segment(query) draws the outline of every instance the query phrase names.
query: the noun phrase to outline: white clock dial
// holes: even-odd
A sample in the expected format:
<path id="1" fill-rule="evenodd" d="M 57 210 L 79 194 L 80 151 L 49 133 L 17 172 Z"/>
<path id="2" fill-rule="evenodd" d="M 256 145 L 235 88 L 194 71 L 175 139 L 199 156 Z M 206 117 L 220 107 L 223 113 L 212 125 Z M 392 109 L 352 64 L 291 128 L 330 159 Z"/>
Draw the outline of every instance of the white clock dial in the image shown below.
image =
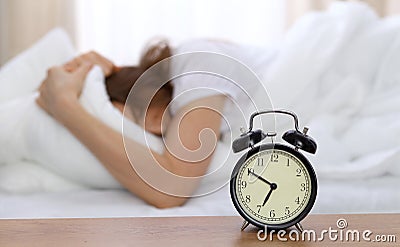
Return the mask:
<path id="1" fill-rule="evenodd" d="M 311 178 L 305 165 L 294 155 L 286 151 L 278 149 L 267 149 L 254 154 L 243 163 L 238 172 L 235 183 L 236 187 L 235 191 L 239 205 L 248 216 L 261 223 L 272 225 L 276 225 L 288 222 L 292 220 L 305 210 L 310 199 L 312 191 Z"/>

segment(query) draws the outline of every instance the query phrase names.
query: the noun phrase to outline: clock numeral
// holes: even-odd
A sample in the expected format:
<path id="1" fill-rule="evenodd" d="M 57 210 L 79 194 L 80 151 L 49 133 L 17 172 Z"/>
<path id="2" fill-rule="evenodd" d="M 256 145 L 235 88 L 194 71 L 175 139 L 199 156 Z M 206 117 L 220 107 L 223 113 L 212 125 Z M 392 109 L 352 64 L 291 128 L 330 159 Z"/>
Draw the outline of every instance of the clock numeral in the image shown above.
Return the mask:
<path id="1" fill-rule="evenodd" d="M 278 156 L 279 158 L 278 154 L 274 153 L 272 153 L 271 156 L 270 161 L 273 162 L 278 162 Z"/>
<path id="2" fill-rule="evenodd" d="M 247 186 L 247 182 L 245 181 L 241 181 L 241 185 L 242 189 L 245 189 Z"/>
<path id="3" fill-rule="evenodd" d="M 295 201 L 299 206 L 300 203 L 300 198 L 298 196 Z"/>
<path id="4" fill-rule="evenodd" d="M 271 210 L 269 214 L 271 218 L 274 218 L 276 216 L 275 211 L 276 210 Z"/>
<path id="5" fill-rule="evenodd" d="M 246 195 L 245 199 L 246 203 L 250 203 L 251 202 L 251 198 L 250 195 Z"/>
<path id="6" fill-rule="evenodd" d="M 301 177 L 301 170 L 302 169 L 298 168 L 296 170 L 296 175 L 297 177 Z"/>
<path id="7" fill-rule="evenodd" d="M 258 158 L 257 161 L 257 166 L 264 166 L 263 158 Z"/>
<path id="8" fill-rule="evenodd" d="M 305 191 L 306 190 L 305 183 L 301 183 L 300 191 Z"/>
<path id="9" fill-rule="evenodd" d="M 287 205 L 285 208 L 285 215 L 289 215 L 290 213 L 289 207 Z"/>
<path id="10" fill-rule="evenodd" d="M 287 162 L 287 167 L 291 166 L 290 165 L 290 161 L 288 157 Z"/>
<path id="11" fill-rule="evenodd" d="M 260 212 L 262 205 L 257 205 L 257 206 L 258 211 L 256 212 L 260 213 Z"/>

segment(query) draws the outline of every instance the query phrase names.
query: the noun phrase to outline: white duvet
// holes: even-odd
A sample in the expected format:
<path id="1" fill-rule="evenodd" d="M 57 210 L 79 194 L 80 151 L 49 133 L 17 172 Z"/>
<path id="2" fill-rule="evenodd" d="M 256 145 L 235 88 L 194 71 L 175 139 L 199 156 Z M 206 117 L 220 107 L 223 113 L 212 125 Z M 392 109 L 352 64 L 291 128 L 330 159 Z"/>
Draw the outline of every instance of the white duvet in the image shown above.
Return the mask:
<path id="1" fill-rule="evenodd" d="M 306 123 L 310 126 L 310 135 L 314 137 L 318 143 L 319 148 L 316 156 L 310 156 L 319 176 L 333 178 L 356 178 L 375 177 L 388 173 L 396 176 L 400 175 L 400 140 L 400 108 L 399 104 L 400 80 L 400 21 L 398 17 L 381 20 L 365 5 L 353 3 L 335 3 L 327 12 L 313 13 L 304 17 L 290 30 L 281 47 L 277 58 L 264 69 L 269 73 L 259 74 L 268 89 L 275 107 L 290 109 L 298 114 L 302 125 Z M 102 188 L 120 188 L 120 186 L 88 151 L 61 126 L 39 109 L 34 103 L 34 96 L 33 92 L 45 75 L 45 67 L 64 62 L 74 55 L 73 49 L 64 33 L 57 29 L 29 50 L 0 70 L 0 145 L 7 148 L 0 149 L 0 190 L 15 192 L 28 192 L 44 190 L 55 190 L 85 187 Z M 122 117 L 106 99 L 100 69 L 95 70 L 89 75 L 82 101 L 86 108 L 116 130 L 121 131 Z M 163 148 L 154 140 L 154 150 Z M 41 60 L 40 67 L 34 58 L 39 56 Z M 278 127 L 288 126 L 285 121 Z M 215 158 L 214 166 L 220 162 Z M 54 54 L 58 56 L 46 60 Z"/>
<path id="2" fill-rule="evenodd" d="M 310 156 L 320 178 L 324 177 L 344 179 L 375 177 L 385 174 L 400 176 L 400 17 L 380 18 L 366 5 L 358 3 L 348 3 L 336 2 L 330 6 L 329 11 L 311 13 L 300 19 L 288 33 L 282 44 L 279 55 L 270 68 L 269 73 L 263 76 L 275 107 L 291 109 L 299 115 L 300 123 L 310 125 L 309 134 L 315 138 L 318 144 L 318 150 L 316 156 Z"/>

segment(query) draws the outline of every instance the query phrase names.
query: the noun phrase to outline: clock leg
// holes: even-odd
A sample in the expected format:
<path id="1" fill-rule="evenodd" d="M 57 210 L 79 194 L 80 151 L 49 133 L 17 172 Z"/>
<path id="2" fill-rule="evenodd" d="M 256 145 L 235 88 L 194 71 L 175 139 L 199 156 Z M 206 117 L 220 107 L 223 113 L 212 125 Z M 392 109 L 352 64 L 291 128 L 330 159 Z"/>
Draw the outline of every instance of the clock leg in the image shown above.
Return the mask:
<path id="1" fill-rule="evenodd" d="M 300 221 L 299 223 L 295 224 L 295 226 L 300 233 L 304 232 L 303 231 L 303 228 L 301 224 L 300 225 Z"/>
<path id="2" fill-rule="evenodd" d="M 249 224 L 249 222 L 248 222 L 245 220 L 244 219 L 242 226 L 241 227 L 241 231 L 243 231 Z"/>

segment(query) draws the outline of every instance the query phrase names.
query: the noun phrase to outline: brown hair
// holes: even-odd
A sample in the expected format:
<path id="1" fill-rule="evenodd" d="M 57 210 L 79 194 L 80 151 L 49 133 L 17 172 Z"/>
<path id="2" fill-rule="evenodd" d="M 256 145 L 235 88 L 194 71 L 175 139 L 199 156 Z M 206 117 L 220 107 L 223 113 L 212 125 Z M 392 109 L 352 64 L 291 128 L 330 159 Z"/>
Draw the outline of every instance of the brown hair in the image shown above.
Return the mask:
<path id="1" fill-rule="evenodd" d="M 166 41 L 161 41 L 154 44 L 148 46 L 144 51 L 141 57 L 137 66 L 131 66 L 123 67 L 116 69 L 114 73 L 107 77 L 105 82 L 106 86 L 107 92 L 110 98 L 110 100 L 125 104 L 130 91 L 133 86 L 139 77 L 149 68 L 162 60 L 167 58 L 171 56 L 171 49 Z M 166 90 L 168 99 L 170 102 L 172 98 L 172 86 L 170 82 L 164 84 L 160 90 Z M 165 66 L 165 68 L 161 73 L 169 73 L 169 66 Z M 164 75 L 158 75 L 160 79 Z M 151 78 L 156 80 L 158 79 L 153 77 Z M 135 108 L 139 107 L 136 104 Z"/>

